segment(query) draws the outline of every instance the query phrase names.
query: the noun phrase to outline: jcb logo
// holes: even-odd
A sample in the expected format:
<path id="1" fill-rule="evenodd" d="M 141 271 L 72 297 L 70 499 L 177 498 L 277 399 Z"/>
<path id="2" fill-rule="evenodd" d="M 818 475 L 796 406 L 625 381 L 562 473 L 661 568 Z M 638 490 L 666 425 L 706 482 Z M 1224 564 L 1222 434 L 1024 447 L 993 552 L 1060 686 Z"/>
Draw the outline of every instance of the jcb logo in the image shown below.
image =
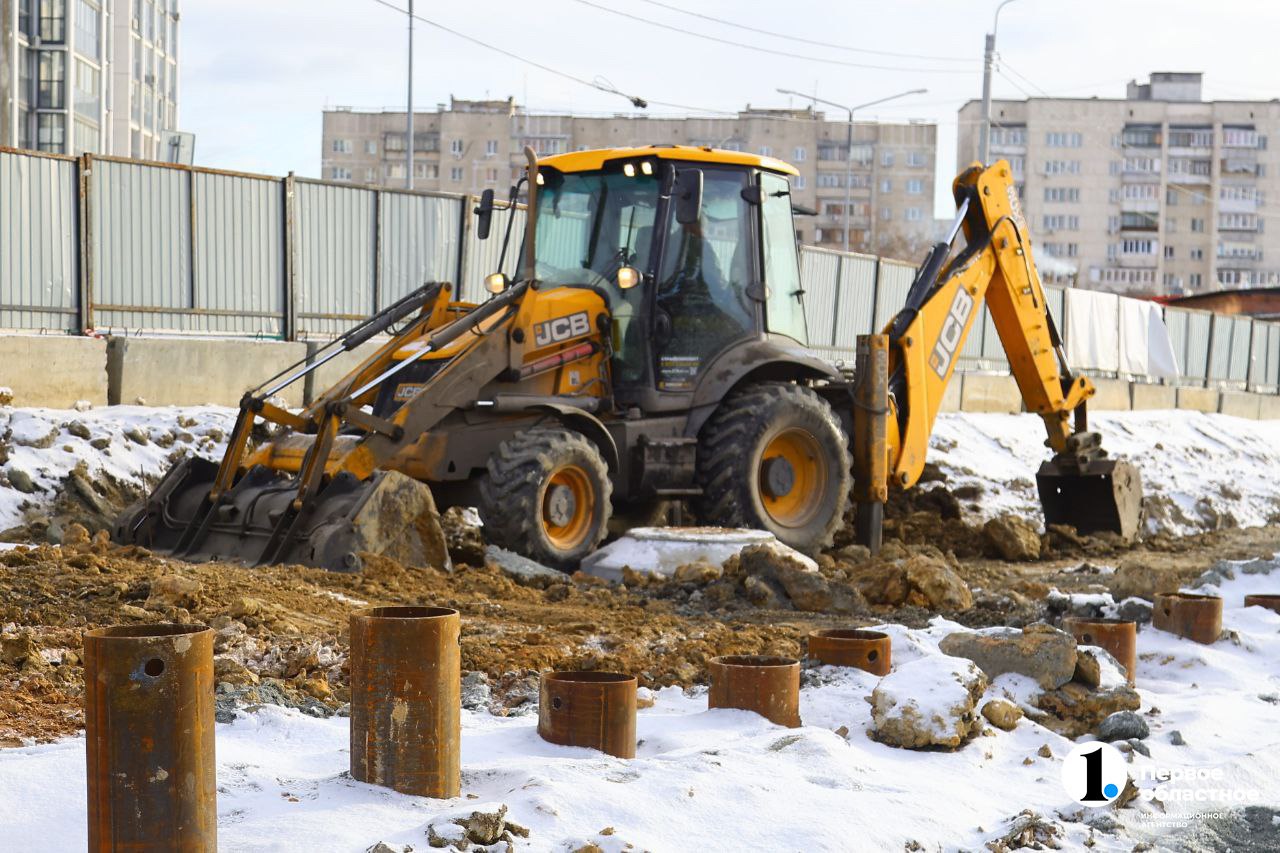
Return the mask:
<path id="1" fill-rule="evenodd" d="M 570 315 L 553 319 L 535 325 L 535 345 L 540 347 L 588 334 L 590 330 L 590 323 L 588 313 L 584 311 Z"/>
<path id="2" fill-rule="evenodd" d="M 930 356 L 930 365 L 939 377 L 945 379 L 953 361 L 961 338 L 974 305 L 974 298 L 965 288 L 959 287 L 934 348 Z"/>

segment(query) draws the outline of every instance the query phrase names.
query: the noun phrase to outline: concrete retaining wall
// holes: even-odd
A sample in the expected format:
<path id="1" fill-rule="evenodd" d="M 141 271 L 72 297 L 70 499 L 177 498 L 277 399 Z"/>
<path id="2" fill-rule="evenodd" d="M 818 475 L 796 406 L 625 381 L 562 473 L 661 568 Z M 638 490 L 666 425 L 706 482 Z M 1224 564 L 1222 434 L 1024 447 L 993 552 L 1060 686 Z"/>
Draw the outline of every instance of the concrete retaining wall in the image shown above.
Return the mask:
<path id="1" fill-rule="evenodd" d="M 962 378 L 961 399 L 960 405 L 962 411 L 979 412 L 1016 413 L 1023 411 L 1021 395 L 1012 376 L 1004 375 L 964 374 Z"/>
<path id="2" fill-rule="evenodd" d="M 74 336 L 0 335 L 0 386 L 8 386 L 13 391 L 13 406 L 70 408 L 81 399 L 100 406 L 108 403 L 108 378 L 106 368 L 107 342 L 102 339 Z"/>
<path id="3" fill-rule="evenodd" d="M 1131 408 L 1135 410 L 1163 410 L 1177 408 L 1177 390 L 1174 386 L 1158 385 L 1136 382 L 1132 382 L 1130 387 L 1131 395 Z"/>
<path id="4" fill-rule="evenodd" d="M 232 406 L 238 405 L 243 393 L 306 356 L 306 343 L 299 343 L 179 338 L 110 338 L 107 345 L 106 370 L 110 385 L 109 402 L 113 404 L 132 404 L 142 399 L 147 405 L 196 405 L 209 403 Z M 296 407 L 303 405 L 303 382 L 298 382 L 280 394 L 287 406 Z"/>
<path id="5" fill-rule="evenodd" d="M 1243 392 L 1236 392 L 1224 391 L 1220 393 L 1219 413 L 1252 419 L 1258 419 L 1260 415 L 1260 395 Z"/>
<path id="6" fill-rule="evenodd" d="M 1176 393 L 1176 407 L 1179 409 L 1199 411 L 1209 413 L 1215 413 L 1219 411 L 1219 392 L 1215 389 L 1191 387 L 1178 387 Z"/>
<path id="7" fill-rule="evenodd" d="M 1130 387 L 1130 383 L 1126 380 L 1096 378 L 1092 380 L 1097 390 L 1095 394 L 1088 402 L 1088 408 L 1092 410 L 1128 410 L 1132 407 Z"/>

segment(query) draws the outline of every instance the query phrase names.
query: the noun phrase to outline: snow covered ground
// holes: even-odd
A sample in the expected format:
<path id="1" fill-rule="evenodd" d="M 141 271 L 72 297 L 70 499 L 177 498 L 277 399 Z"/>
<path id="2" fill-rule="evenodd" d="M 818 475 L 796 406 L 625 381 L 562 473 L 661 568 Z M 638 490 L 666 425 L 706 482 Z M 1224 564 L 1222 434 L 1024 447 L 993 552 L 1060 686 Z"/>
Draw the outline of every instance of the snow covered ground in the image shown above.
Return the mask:
<path id="1" fill-rule="evenodd" d="M 868 739 L 869 696 L 878 678 L 856 670 L 819 668 L 801 693 L 802 728 L 783 729 L 747 712 L 706 709 L 706 691 L 661 690 L 639 716 L 637 758 L 628 762 L 583 749 L 552 746 L 538 739 L 534 714 L 506 718 L 463 712 L 463 798 L 444 801 L 413 797 L 355 782 L 348 775 L 348 720 L 316 720 L 295 711 L 265 706 L 217 728 L 220 850 L 235 851 L 362 851 L 379 841 L 426 850 L 426 825 L 507 805 L 510 819 L 532 830 L 522 849 L 571 852 L 593 842 L 603 850 L 900 850 L 912 840 L 929 849 L 978 848 L 1009 831 L 1009 819 L 1030 808 L 1057 826 L 1064 849 L 1131 850 L 1138 841 L 1153 840 L 1162 848 L 1216 826 L 1206 812 L 1252 804 L 1280 806 L 1280 614 L 1242 606 L 1245 593 L 1280 589 L 1280 562 L 1254 565 L 1221 585 L 1227 638 L 1203 647 L 1147 626 L 1139 635 L 1137 685 L 1143 700 L 1141 714 L 1150 726 L 1149 758 L 1135 753 L 1129 771 L 1141 793 L 1126 810 L 1082 808 L 1071 800 L 1060 781 L 1061 762 L 1075 744 L 1026 719 L 1010 733 L 994 729 L 954 752 L 916 752 L 888 747 Z M 71 850 L 85 847 L 84 741 L 77 737 L 53 744 L 0 751 L 0 850 Z M 893 636 L 895 665 L 939 654 L 937 642 L 959 626 L 937 618 L 925 631 L 883 626 Z M 1024 702 L 1034 689 L 1031 680 L 1007 674 L 996 679 L 986 694 Z"/>
<path id="2" fill-rule="evenodd" d="M 1140 469 L 1148 502 L 1149 530 L 1185 535 L 1226 526 L 1258 526 L 1280 516 L 1280 421 L 1257 421 L 1185 411 L 1091 413 L 1091 427 L 1101 432 L 1110 454 L 1133 461 Z M 141 484 L 144 477 L 158 478 L 167 468 L 171 456 L 182 448 L 213 457 L 219 456 L 235 420 L 235 409 L 208 406 L 187 408 L 119 406 L 84 411 L 0 408 L 0 445 L 8 448 L 8 461 L 0 465 L 0 531 L 21 524 L 26 511 L 51 504 L 62 482 L 77 464 L 83 463 L 91 481 L 105 474 L 123 483 Z M 984 491 L 971 512 L 980 520 L 1008 511 L 1034 519 L 1040 516 L 1034 473 L 1047 456 L 1041 419 L 1031 415 L 961 413 L 940 415 L 932 440 L 929 458 L 948 475 L 948 486 L 981 485 Z M 14 486 L 15 472 L 29 477 L 35 490 L 26 494 Z"/>

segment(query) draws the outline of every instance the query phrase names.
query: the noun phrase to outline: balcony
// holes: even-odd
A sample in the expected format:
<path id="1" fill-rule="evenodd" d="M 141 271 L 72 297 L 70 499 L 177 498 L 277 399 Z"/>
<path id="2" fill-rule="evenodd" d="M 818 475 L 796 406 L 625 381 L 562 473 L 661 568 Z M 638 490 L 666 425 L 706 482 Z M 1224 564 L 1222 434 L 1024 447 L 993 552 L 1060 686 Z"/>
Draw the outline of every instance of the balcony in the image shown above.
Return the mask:
<path id="1" fill-rule="evenodd" d="M 1238 156 L 1223 157 L 1220 162 L 1220 171 L 1223 176 L 1257 176 L 1259 171 L 1256 156 Z"/>

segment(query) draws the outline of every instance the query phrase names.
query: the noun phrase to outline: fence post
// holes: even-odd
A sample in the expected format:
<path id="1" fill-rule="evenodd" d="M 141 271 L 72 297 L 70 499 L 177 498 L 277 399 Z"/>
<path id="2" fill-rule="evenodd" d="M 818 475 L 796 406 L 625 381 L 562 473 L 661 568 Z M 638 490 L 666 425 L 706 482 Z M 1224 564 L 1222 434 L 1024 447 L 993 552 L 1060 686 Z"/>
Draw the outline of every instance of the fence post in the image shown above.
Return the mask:
<path id="1" fill-rule="evenodd" d="M 78 203 L 77 208 L 79 250 L 76 254 L 79 265 L 79 309 L 77 315 L 78 333 L 84 335 L 94 328 L 93 295 L 93 239 L 91 211 L 92 154 L 84 153 L 77 162 Z"/>
<path id="2" fill-rule="evenodd" d="M 382 252 L 384 231 L 383 216 L 383 197 L 384 193 L 380 190 L 375 190 L 373 196 L 374 240 L 374 272 L 371 316 L 379 311 L 383 304 L 383 263 Z"/>
<path id="3" fill-rule="evenodd" d="M 455 267 L 457 280 L 454 287 L 453 299 L 458 300 L 463 299 L 466 277 L 470 273 L 467 267 L 469 250 L 471 240 L 472 218 L 469 214 L 472 208 L 473 197 L 469 195 L 463 195 L 460 201 L 461 207 L 459 229 L 458 254 Z"/>
<path id="4" fill-rule="evenodd" d="M 297 266 L 297 242 L 294 225 L 296 220 L 295 199 L 296 185 L 294 172 L 289 172 L 282 182 L 284 216 L 283 255 L 285 269 L 282 326 L 283 338 L 287 341 L 297 341 L 297 290 L 296 286 Z"/>

